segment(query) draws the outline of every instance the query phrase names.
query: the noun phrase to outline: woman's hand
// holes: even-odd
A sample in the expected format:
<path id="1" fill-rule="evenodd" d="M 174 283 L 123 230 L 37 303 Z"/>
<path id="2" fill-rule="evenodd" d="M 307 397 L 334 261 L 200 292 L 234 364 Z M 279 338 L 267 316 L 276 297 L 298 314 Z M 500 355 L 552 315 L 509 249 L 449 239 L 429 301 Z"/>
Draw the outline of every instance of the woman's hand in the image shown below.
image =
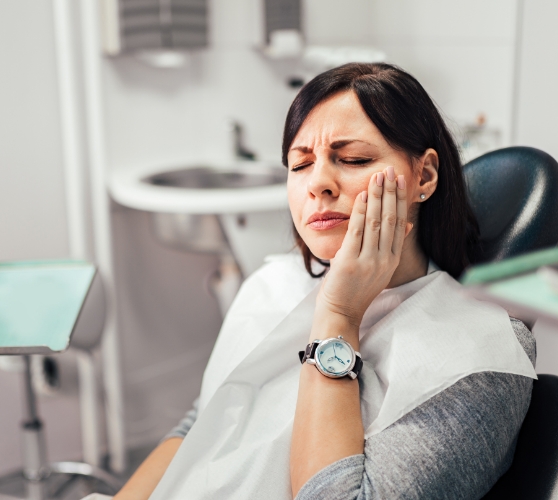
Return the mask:
<path id="1" fill-rule="evenodd" d="M 330 314 L 343 316 L 344 320 L 354 327 L 359 327 L 366 309 L 378 294 L 387 287 L 399 263 L 404 240 L 413 225 L 407 222 L 407 207 L 405 178 L 400 174 L 396 179 L 393 167 L 388 167 L 383 171 L 372 175 L 367 191 L 360 193 L 355 200 L 347 231 L 341 247 L 331 262 L 331 267 L 322 284 L 317 300 L 316 313 L 322 317 Z"/>

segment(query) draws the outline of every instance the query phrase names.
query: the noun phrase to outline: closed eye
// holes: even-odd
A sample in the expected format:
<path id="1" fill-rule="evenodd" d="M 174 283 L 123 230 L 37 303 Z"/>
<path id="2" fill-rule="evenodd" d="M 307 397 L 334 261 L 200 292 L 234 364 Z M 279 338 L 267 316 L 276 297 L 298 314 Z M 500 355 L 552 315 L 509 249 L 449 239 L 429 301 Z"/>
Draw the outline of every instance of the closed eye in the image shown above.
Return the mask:
<path id="1" fill-rule="evenodd" d="M 351 165 L 364 165 L 369 163 L 374 160 L 371 158 L 345 158 L 343 159 L 339 159 L 340 162 L 344 164 Z"/>
<path id="2" fill-rule="evenodd" d="M 313 162 L 309 162 L 307 163 L 302 164 L 291 168 L 290 170 L 291 172 L 295 172 L 301 170 L 306 167 L 311 165 L 312 163 Z"/>

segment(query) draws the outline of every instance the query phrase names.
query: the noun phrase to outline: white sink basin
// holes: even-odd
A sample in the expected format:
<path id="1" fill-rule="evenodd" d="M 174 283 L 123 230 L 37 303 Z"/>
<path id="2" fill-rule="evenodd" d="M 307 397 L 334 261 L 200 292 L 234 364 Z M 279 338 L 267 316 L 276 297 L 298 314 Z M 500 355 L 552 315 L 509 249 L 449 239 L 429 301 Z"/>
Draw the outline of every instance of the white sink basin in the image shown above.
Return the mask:
<path id="1" fill-rule="evenodd" d="M 216 163 L 198 163 L 172 168 L 151 168 L 140 170 L 117 170 L 109 177 L 109 190 L 113 198 L 122 205 L 141 210 L 163 213 L 198 214 L 243 214 L 247 213 L 279 210 L 288 208 L 286 188 L 287 169 L 281 165 L 260 162 Z"/>
<path id="2" fill-rule="evenodd" d="M 115 201 L 130 208 L 151 212 L 151 223 L 154 234 L 161 243 L 184 251 L 216 254 L 225 257 L 233 255 L 243 275 L 247 276 L 261 265 L 265 256 L 269 254 L 287 252 L 293 248 L 292 223 L 288 207 L 286 184 L 287 168 L 276 164 L 252 161 L 235 163 L 206 163 L 198 162 L 179 167 L 153 168 L 131 171 L 123 170 L 114 172 L 109 179 L 109 191 Z"/>

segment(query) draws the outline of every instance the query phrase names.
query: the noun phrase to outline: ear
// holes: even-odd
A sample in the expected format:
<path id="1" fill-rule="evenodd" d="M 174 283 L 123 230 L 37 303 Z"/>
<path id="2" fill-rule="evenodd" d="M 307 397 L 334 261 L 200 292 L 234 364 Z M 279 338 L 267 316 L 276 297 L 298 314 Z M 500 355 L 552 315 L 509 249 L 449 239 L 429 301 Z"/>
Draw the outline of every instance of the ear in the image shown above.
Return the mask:
<path id="1" fill-rule="evenodd" d="M 416 194 L 416 200 L 412 201 L 422 202 L 429 198 L 433 194 L 437 187 L 438 179 L 438 154 L 434 149 L 430 148 L 425 151 L 425 152 L 418 160 L 417 166 L 417 171 L 419 178 L 418 190 Z M 426 197 L 423 199 L 419 198 L 422 194 Z"/>

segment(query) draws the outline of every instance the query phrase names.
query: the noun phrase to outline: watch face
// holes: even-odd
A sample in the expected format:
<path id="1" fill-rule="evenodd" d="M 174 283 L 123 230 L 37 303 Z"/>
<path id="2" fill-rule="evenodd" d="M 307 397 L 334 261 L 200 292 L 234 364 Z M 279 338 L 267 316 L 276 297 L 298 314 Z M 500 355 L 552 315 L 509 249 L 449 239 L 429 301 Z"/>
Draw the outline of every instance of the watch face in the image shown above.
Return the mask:
<path id="1" fill-rule="evenodd" d="M 344 376 L 354 367 L 355 357 L 354 352 L 349 344 L 345 340 L 334 338 L 328 339 L 319 344 L 316 350 L 315 358 L 317 366 L 322 373 L 335 378 Z"/>

